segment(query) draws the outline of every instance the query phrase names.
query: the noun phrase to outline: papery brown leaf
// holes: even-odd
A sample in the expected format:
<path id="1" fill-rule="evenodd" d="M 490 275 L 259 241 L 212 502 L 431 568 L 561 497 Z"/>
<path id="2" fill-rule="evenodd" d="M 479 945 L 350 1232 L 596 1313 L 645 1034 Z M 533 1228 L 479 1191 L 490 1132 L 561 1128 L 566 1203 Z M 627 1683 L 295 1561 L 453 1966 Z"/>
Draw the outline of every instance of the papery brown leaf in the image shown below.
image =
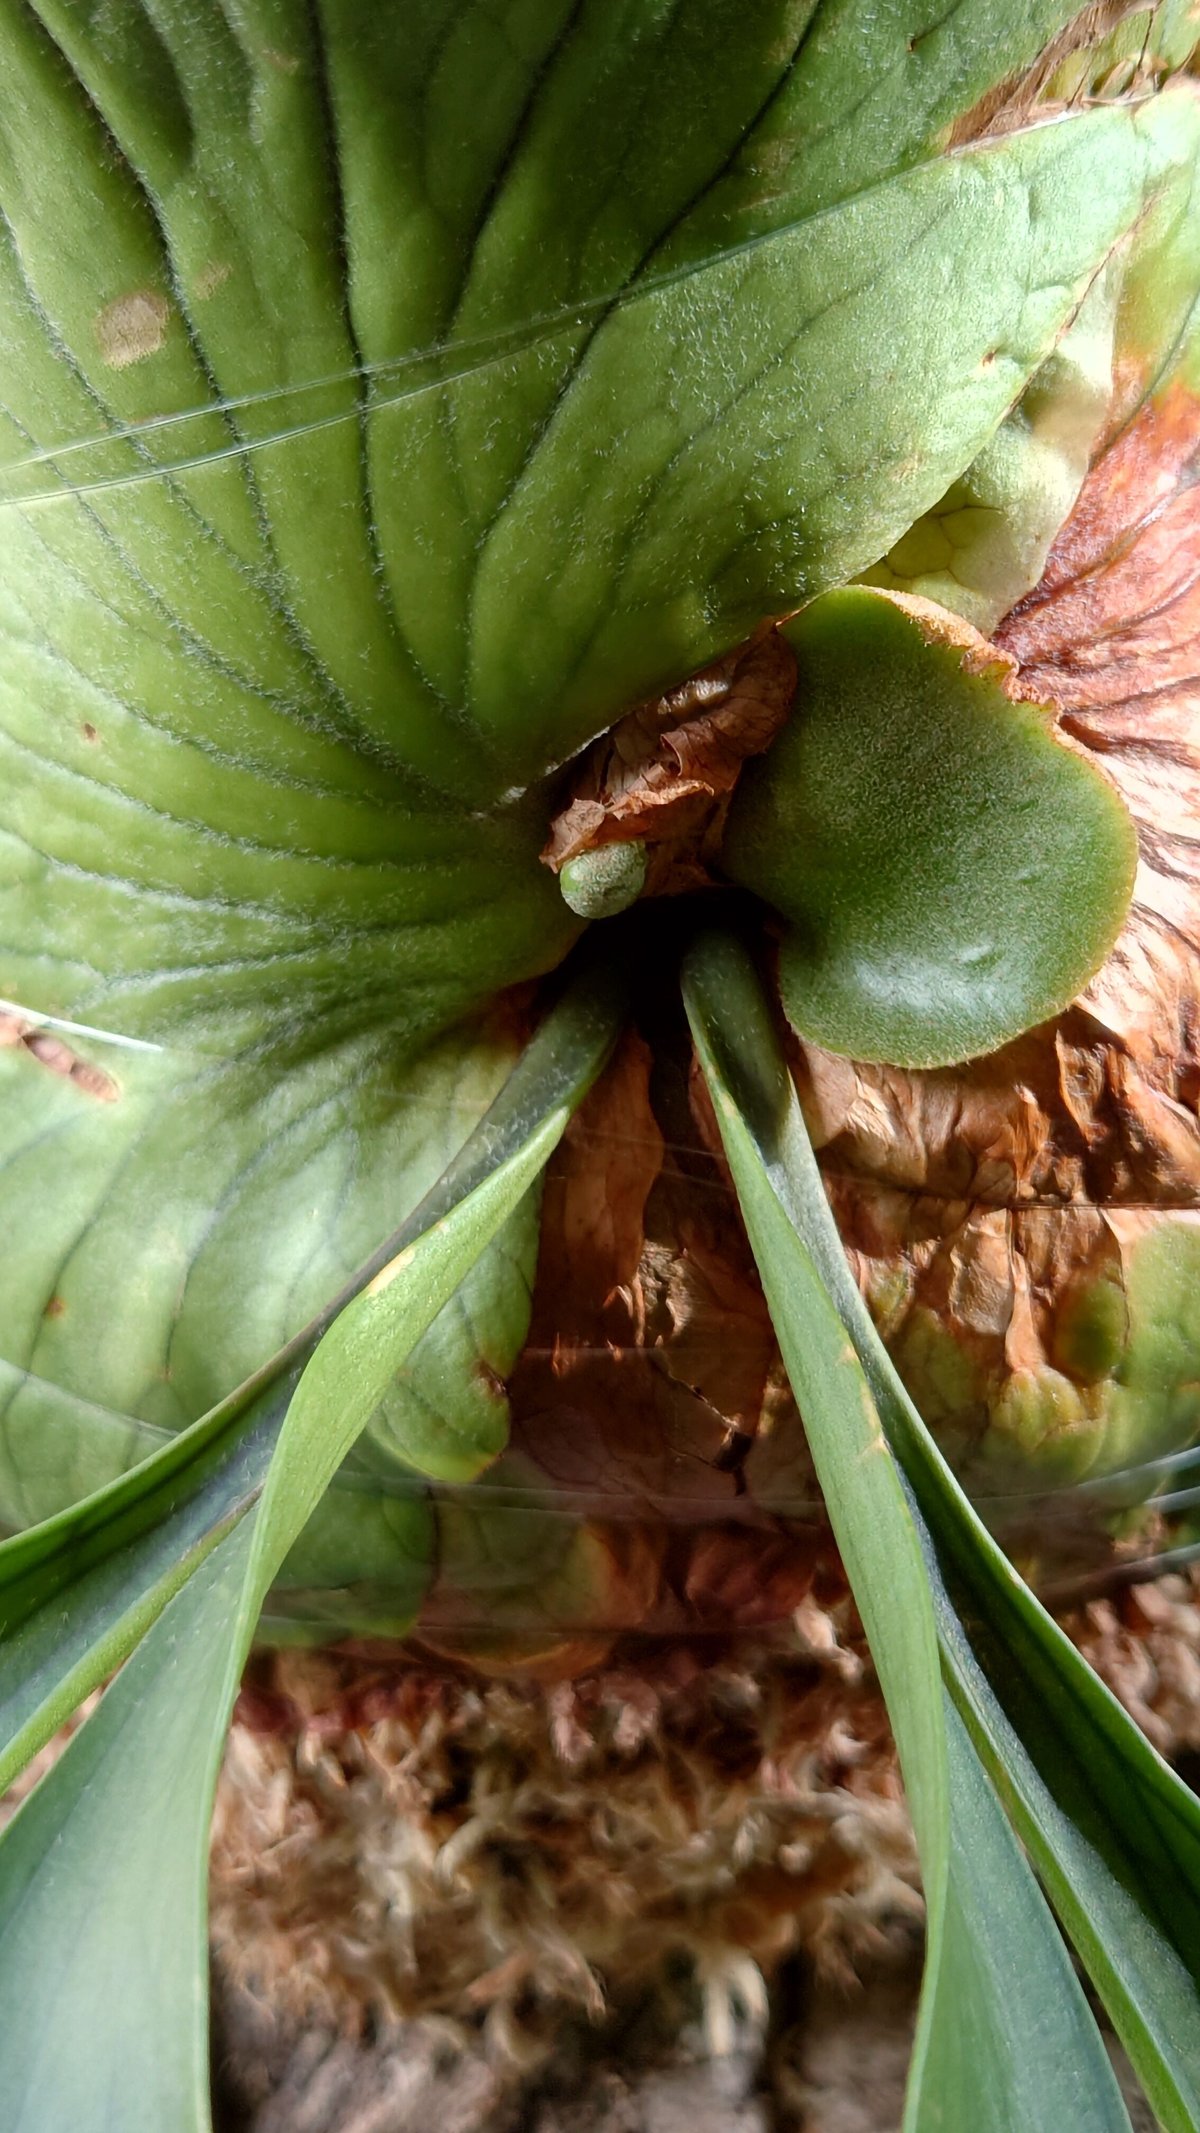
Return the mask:
<path id="1" fill-rule="evenodd" d="M 743 1530 L 716 1527 L 698 1535 L 691 1548 L 686 1577 L 685 1595 L 690 1613 L 700 1622 L 743 1631 L 787 1619 L 804 1600 L 813 1582 L 814 1554 L 802 1546 L 793 1532 L 761 1536 L 750 1546 Z"/>
<path id="2" fill-rule="evenodd" d="M 555 1619 L 563 1635 L 530 1645 L 527 1663 L 562 1674 L 588 1666 L 595 1632 L 612 1624 L 614 1562 L 608 1551 L 618 1535 L 641 1568 L 633 1586 L 622 1570 L 617 1586 L 642 1597 L 641 1632 L 677 1637 L 699 1627 L 731 1633 L 787 1617 L 809 1587 L 815 1555 L 829 1547 L 820 1513 L 794 1537 L 745 1486 L 740 1470 L 763 1412 L 786 1401 L 772 1330 L 728 1176 L 691 1111 L 683 1056 L 673 1085 L 651 1100 L 651 1053 L 641 1036 L 630 1035 L 569 1129 L 547 1179 L 530 1336 L 510 1381 L 511 1455 L 490 1471 L 485 1489 L 519 1468 L 532 1500 L 563 1519 L 583 1520 L 601 1550 L 591 1556 L 595 1587 L 577 1582 L 558 1598 L 572 1613 Z M 477 1648 L 454 1638 L 453 1650 L 484 1666 L 517 1663 L 522 1636 L 541 1629 L 538 1602 L 509 1599 L 505 1615 L 522 1634 Z M 478 1601 L 444 1588 L 425 1619 L 444 1650 L 447 1609 L 487 1621 Z M 656 1590 L 649 1598 L 643 1581 L 655 1565 Z"/>
<path id="3" fill-rule="evenodd" d="M 531 1333 L 510 1385 L 514 1442 L 558 1488 L 686 1525 L 737 1505 L 741 1487 L 737 1470 L 757 1428 L 777 1354 L 774 1335 L 725 1167 L 694 1112 L 695 1096 L 681 1076 L 670 1144 L 650 1102 L 650 1053 L 641 1038 L 632 1037 L 581 1111 L 547 1183 Z"/>
<path id="4" fill-rule="evenodd" d="M 778 1355 L 775 1338 L 704 1083 L 693 1067 L 686 1085 L 686 1142 L 670 1149 L 647 1209 L 647 1245 L 642 1274 L 647 1336 L 656 1342 L 670 1376 L 708 1403 L 743 1440 L 742 1453 L 759 1428 L 768 1380 Z M 736 1456 L 740 1448 L 731 1442 L 727 1450 Z"/>
<path id="5" fill-rule="evenodd" d="M 604 1340 L 606 1323 L 622 1329 L 638 1307 L 633 1292 L 645 1239 L 644 1207 L 663 1162 L 664 1140 L 649 1100 L 651 1053 L 643 1039 L 632 1029 L 623 1038 L 609 1066 L 572 1119 L 546 1176 L 542 1206 L 542 1242 L 529 1347 L 543 1343 L 586 1344 Z"/>
<path id="6" fill-rule="evenodd" d="M 668 1150 L 650 1099 L 651 1054 L 642 1037 L 631 1033 L 572 1124 L 547 1178 L 530 1334 L 510 1384 L 514 1440 L 556 1487 L 660 1515 L 671 1505 L 681 1519 L 732 1501 L 738 1484 L 720 1462 L 744 1401 L 752 1407 L 773 1353 L 773 1339 L 730 1192 L 719 1190 L 719 1206 L 706 1226 L 702 1192 L 691 1191 L 675 1150 Z M 755 1352 L 747 1380 L 745 1353 L 747 1325 Z"/>
<path id="7" fill-rule="evenodd" d="M 1178 383 L 1138 412 L 1095 470 L 1050 560 L 1042 585 L 1006 619 L 999 640 L 1019 660 L 1025 685 L 1059 706 L 1063 728 L 1102 757 L 1134 816 L 1139 832 L 1140 862 L 1130 918 L 1108 962 L 1083 996 L 1082 1005 L 1138 1066 L 1145 1088 L 1137 1091 L 1125 1073 L 1122 1109 L 1163 1095 L 1188 1107 L 1189 1188 L 1200 1189 L 1200 1144 L 1194 1130 L 1200 1024 L 1200 398 Z"/>
<path id="8" fill-rule="evenodd" d="M 676 893 L 709 883 L 706 859 L 719 842 L 723 808 L 747 758 L 765 751 L 789 713 L 795 691 L 795 659 L 774 624 L 766 624 L 748 641 L 652 703 L 636 706 L 587 751 L 570 800 L 555 818 L 541 859 L 556 873 L 570 860 L 604 845 L 637 839 L 649 848 L 647 894 Z"/>

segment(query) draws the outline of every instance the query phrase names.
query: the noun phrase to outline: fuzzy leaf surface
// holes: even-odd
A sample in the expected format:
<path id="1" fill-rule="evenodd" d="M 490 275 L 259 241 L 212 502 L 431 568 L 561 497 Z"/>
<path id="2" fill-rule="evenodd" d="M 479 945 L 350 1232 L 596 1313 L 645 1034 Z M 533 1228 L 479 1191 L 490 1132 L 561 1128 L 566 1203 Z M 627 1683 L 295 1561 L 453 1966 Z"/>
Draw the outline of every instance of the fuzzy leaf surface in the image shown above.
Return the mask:
<path id="1" fill-rule="evenodd" d="M 1085 291 L 1196 160 L 1200 121 L 1187 88 L 992 137 L 978 113 L 1071 19 L 1065 5 L 967 0 L 945 24 L 928 4 L 695 6 L 525 0 L 505 11 L 438 0 L 368 19 L 347 1 L 253 0 L 234 25 L 216 4 L 127 5 L 107 13 L 0 4 L 0 455 L 5 501 L 0 603 L 0 996 L 23 1004 L 28 1028 L 3 1054 L 0 1348 L 7 1365 L 0 1513 L 23 1522 L 95 1487 L 229 1393 L 295 1332 L 382 1235 L 377 1186 L 405 1166 L 415 1202 L 509 1068 L 514 1034 L 479 1018 L 498 991 L 561 960 L 578 928 L 539 857 L 559 795 L 552 771 L 626 706 L 729 648 L 757 621 L 872 565 L 965 472 L 1069 334 Z M 520 1341 L 536 1213 L 522 1209 L 362 1438 L 355 1464 L 399 1484 L 399 1440 L 430 1474 L 460 1482 L 503 1446 L 502 1376 Z M 69 1034 L 85 1075 L 48 1073 L 25 1039 L 42 1014 L 166 1046 L 140 1055 Z M 347 1503 L 306 1566 L 331 1575 L 354 1541 Z"/>
<path id="2" fill-rule="evenodd" d="M 755 623 L 869 567 L 973 460 L 1065 333 L 1087 288 L 1200 141 L 1195 101 L 1185 89 L 944 151 L 956 99 L 994 79 L 1003 51 L 1034 50 L 1033 9 L 970 10 L 943 41 L 911 3 L 871 14 L 879 58 L 863 64 L 863 11 L 834 24 L 820 8 L 787 42 L 778 0 L 748 26 L 736 10 L 528 6 L 502 66 L 486 9 L 451 18 L 428 0 L 411 21 L 256 1 L 245 47 L 217 8 L 126 9 L 102 26 L 52 3 L 39 16 L 11 0 L 0 19 L 0 51 L 12 88 L 0 141 L 7 489 L 3 606 L 4 992 L 42 1012 L 226 1052 L 303 1019 L 326 1037 L 383 1024 L 410 1047 L 563 955 L 576 927 L 537 857 L 548 823 L 547 774 L 634 701 L 737 642 Z M 423 153 L 450 101 L 490 113 L 466 157 Z M 269 396 L 329 376 L 297 416 Z M 581 183 L 579 139 L 613 143 Z"/>
<path id="3" fill-rule="evenodd" d="M 777 906 L 787 923 L 780 954 L 780 989 L 789 1020 L 803 1036 L 852 1058 L 928 1068 L 986 1053 L 1068 1005 L 1104 961 L 1127 913 L 1137 860 L 1135 830 L 1119 794 L 1081 748 L 1061 743 L 1044 708 L 1020 700 L 1010 661 L 944 609 L 907 597 L 848 587 L 812 603 L 785 630 L 799 665 L 795 713 L 766 754 L 747 767 L 732 802 L 721 859 L 731 877 Z"/>

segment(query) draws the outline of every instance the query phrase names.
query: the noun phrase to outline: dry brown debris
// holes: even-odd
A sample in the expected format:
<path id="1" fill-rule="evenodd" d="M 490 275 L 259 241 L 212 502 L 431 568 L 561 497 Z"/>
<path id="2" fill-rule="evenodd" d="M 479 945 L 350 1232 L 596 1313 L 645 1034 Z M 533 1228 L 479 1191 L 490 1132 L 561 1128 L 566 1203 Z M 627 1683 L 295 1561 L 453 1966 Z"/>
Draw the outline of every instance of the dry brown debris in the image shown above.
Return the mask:
<path id="1" fill-rule="evenodd" d="M 775 624 L 765 624 L 749 640 L 656 701 L 634 707 L 585 754 L 569 801 L 556 817 L 542 859 L 556 874 L 570 860 L 608 844 L 637 840 L 647 847 L 646 894 L 680 893 L 710 885 L 726 807 L 746 759 L 764 752 L 786 719 L 795 693 L 795 659 Z"/>
<path id="2" fill-rule="evenodd" d="M 640 1650 L 634 1663 L 556 1687 L 468 1680 L 414 1663 L 402 1668 L 336 1656 L 260 1658 L 249 1680 L 227 1757 L 214 1831 L 213 1937 L 223 1969 L 309 2019 L 354 2024 L 368 2008 L 391 2018 L 433 2013 L 478 2026 L 518 2058 L 545 2050 L 565 2009 L 598 2017 L 612 1994 L 630 1994 L 684 1957 L 699 1973 L 716 2042 L 732 2003 L 762 2006 L 762 1976 L 801 1943 L 828 1973 L 847 1976 L 890 1918 L 918 1907 L 914 1853 L 882 1707 L 849 1603 L 806 1603 L 787 1641 L 704 1668 L 679 1650 Z"/>
<path id="3" fill-rule="evenodd" d="M 1073 1640 L 1160 1753 L 1169 1756 L 1200 1753 L 1200 1565 L 1186 1574 L 1172 1574 L 1093 1602 L 1065 1621 Z"/>
<path id="4" fill-rule="evenodd" d="M 1152 30 L 1157 0 L 1090 0 L 1028 66 L 993 85 L 971 109 L 961 115 L 947 134 L 945 146 L 952 149 L 972 146 L 1052 116 L 1084 96 L 1108 101 L 1135 96 L 1160 83 L 1169 70 L 1154 52 Z M 1106 39 L 1123 24 L 1141 17 L 1147 28 L 1142 50 L 1105 68 L 1099 54 Z M 1062 75 L 1076 56 L 1093 61 L 1068 98 Z"/>

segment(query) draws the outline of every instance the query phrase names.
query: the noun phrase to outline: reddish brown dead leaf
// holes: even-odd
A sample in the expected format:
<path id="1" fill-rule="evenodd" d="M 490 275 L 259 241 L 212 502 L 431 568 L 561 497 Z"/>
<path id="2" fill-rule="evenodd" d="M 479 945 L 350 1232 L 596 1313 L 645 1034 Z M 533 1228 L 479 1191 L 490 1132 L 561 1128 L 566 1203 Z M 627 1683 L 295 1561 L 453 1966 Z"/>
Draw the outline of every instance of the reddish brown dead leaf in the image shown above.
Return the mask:
<path id="1" fill-rule="evenodd" d="M 695 1537 L 686 1576 L 686 1597 L 689 1608 L 698 1621 L 728 1630 L 732 1625 L 742 1632 L 788 1618 L 810 1591 L 817 1549 L 815 1543 L 807 1548 L 795 1533 L 760 1534 L 749 1543 L 744 1529 L 716 1526 Z"/>
<path id="2" fill-rule="evenodd" d="M 650 1100 L 650 1051 L 632 1032 L 577 1116 L 547 1179 L 530 1337 L 510 1384 L 515 1441 L 559 1487 L 627 1504 L 684 1505 L 731 1500 L 737 1481 L 722 1469 L 732 1432 L 752 1432 L 774 1350 L 773 1336 L 728 1185 L 714 1178 L 703 1148 L 698 1182 L 667 1148 Z"/>
<path id="3" fill-rule="evenodd" d="M 655 702 L 637 706 L 587 751 L 571 800 L 555 819 L 541 859 L 556 873 L 570 860 L 606 844 L 639 839 L 649 850 L 648 894 L 679 893 L 710 881 L 706 861 L 718 842 L 723 809 L 747 758 L 764 752 L 787 717 L 795 694 L 795 657 L 774 625 L 767 624 L 745 643 Z"/>
<path id="4" fill-rule="evenodd" d="M 1121 1051 L 1104 1077 L 1122 1109 L 1155 1118 L 1150 1128 L 1176 1178 L 1183 1150 L 1193 1195 L 1200 1189 L 1200 1141 L 1194 1125 L 1200 1031 L 1200 399 L 1178 384 L 1146 404 L 1099 462 L 1052 554 L 1042 584 L 1002 624 L 999 640 L 1019 661 L 1023 686 L 1058 705 L 1063 729 L 1102 758 L 1139 827 L 1140 861 L 1130 917 L 1109 959 L 1080 1002 Z M 1180 1144 L 1179 1123 L 1162 1115 L 1162 1099 L 1187 1106 L 1189 1130 Z"/>
<path id="5" fill-rule="evenodd" d="M 739 1461 L 757 1426 L 775 1350 L 774 1336 L 728 1178 L 695 1128 L 680 1077 L 679 1146 L 668 1145 L 650 1103 L 650 1054 L 641 1038 L 629 1039 L 581 1112 L 548 1184 L 530 1337 L 510 1384 L 514 1442 L 555 1485 L 598 1505 L 619 1501 L 628 1516 L 647 1508 L 679 1525 L 695 1524 L 739 1496 Z"/>
<path id="6" fill-rule="evenodd" d="M 618 1505 L 626 1516 L 654 1505 L 656 1516 L 669 1496 L 724 1501 L 734 1484 L 713 1465 L 728 1433 L 727 1421 L 695 1398 L 675 1395 L 646 1322 L 646 1209 L 664 1162 L 664 1140 L 649 1099 L 651 1054 L 643 1039 L 631 1031 L 572 1123 L 547 1177 L 530 1334 L 509 1384 L 514 1448 L 531 1457 L 547 1484 L 597 1506 Z"/>
<path id="7" fill-rule="evenodd" d="M 663 1163 L 663 1139 L 649 1100 L 651 1052 L 637 1032 L 627 1032 L 608 1067 L 567 1128 L 558 1154 L 548 1170 L 543 1196 L 541 1246 L 529 1346 L 590 1344 L 624 1329 L 637 1309 L 635 1289 L 643 1247 L 645 1204 Z"/>
<path id="8" fill-rule="evenodd" d="M 647 1337 L 656 1342 L 668 1375 L 705 1402 L 748 1442 L 758 1428 L 767 1378 L 777 1352 L 773 1330 L 741 1222 L 736 1197 L 717 1165 L 666 1165 L 647 1210 L 648 1239 L 642 1275 Z"/>
<path id="9" fill-rule="evenodd" d="M 787 1616 L 807 1588 L 814 1546 L 828 1546 L 819 1520 L 794 1539 L 744 1485 L 740 1470 L 760 1417 L 776 1357 L 774 1339 L 730 1186 L 690 1115 L 681 1059 L 676 1094 L 657 1117 L 650 1101 L 650 1052 L 640 1037 L 630 1037 L 581 1112 L 548 1181 L 530 1338 L 510 1381 L 511 1454 L 545 1506 L 600 1532 L 637 1534 L 660 1550 L 659 1591 L 641 1619 L 642 1632 L 680 1637 L 699 1625 L 731 1632 Z M 548 1662 L 564 1669 L 584 1662 L 594 1596 L 580 1593 L 565 1637 Z M 669 1116 L 678 1143 L 668 1140 L 661 1121 Z"/>

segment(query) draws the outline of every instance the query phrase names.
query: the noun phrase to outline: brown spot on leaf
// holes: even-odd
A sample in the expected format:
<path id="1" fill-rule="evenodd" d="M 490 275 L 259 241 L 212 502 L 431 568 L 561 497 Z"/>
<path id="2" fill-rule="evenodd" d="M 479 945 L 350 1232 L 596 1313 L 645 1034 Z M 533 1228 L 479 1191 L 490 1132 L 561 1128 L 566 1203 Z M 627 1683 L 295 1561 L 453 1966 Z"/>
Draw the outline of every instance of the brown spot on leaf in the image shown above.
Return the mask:
<path id="1" fill-rule="evenodd" d="M 123 369 L 156 353 L 165 343 L 171 308 L 164 296 L 153 288 L 134 290 L 113 300 L 98 313 L 95 320 L 95 331 L 103 359 L 113 369 Z"/>
<path id="2" fill-rule="evenodd" d="M 193 292 L 196 300 L 203 301 L 208 299 L 230 279 L 233 269 L 227 261 L 208 261 L 196 274 L 193 284 Z"/>
<path id="3" fill-rule="evenodd" d="M 746 759 L 765 751 L 787 717 L 795 694 L 795 656 L 774 625 L 767 624 L 745 643 L 655 702 L 635 707 L 585 753 L 572 797 L 555 819 L 541 859 L 556 873 L 570 860 L 607 844 L 637 840 L 648 846 L 647 894 L 679 893 L 710 883 L 709 862 L 719 843 L 725 808 Z"/>
<path id="4" fill-rule="evenodd" d="M 946 148 L 966 147 L 1012 131 L 1064 108 L 1066 97 L 1056 93 L 1055 75 L 1077 54 L 1090 52 L 1126 20 L 1152 14 L 1151 0 L 1092 0 L 1048 43 L 1029 66 L 992 85 L 977 102 L 957 119 L 945 138 Z M 1156 81 L 1164 70 L 1149 47 L 1125 73 L 1120 83 L 1120 95 L 1134 95 Z"/>
<path id="5" fill-rule="evenodd" d="M 56 1293 L 51 1295 L 44 1308 L 44 1316 L 51 1318 L 58 1318 L 64 1315 L 67 1307 L 63 1298 Z"/>
<path id="6" fill-rule="evenodd" d="M 84 739 L 89 743 L 95 743 L 98 739 L 98 730 L 92 723 L 84 721 L 81 729 Z"/>
<path id="7" fill-rule="evenodd" d="M 71 1081 L 83 1092 L 102 1102 L 116 1101 L 120 1093 L 118 1083 L 101 1069 L 72 1051 L 61 1039 L 44 1027 L 14 1013 L 0 1013 L 0 1048 L 21 1048 L 51 1072 Z"/>

